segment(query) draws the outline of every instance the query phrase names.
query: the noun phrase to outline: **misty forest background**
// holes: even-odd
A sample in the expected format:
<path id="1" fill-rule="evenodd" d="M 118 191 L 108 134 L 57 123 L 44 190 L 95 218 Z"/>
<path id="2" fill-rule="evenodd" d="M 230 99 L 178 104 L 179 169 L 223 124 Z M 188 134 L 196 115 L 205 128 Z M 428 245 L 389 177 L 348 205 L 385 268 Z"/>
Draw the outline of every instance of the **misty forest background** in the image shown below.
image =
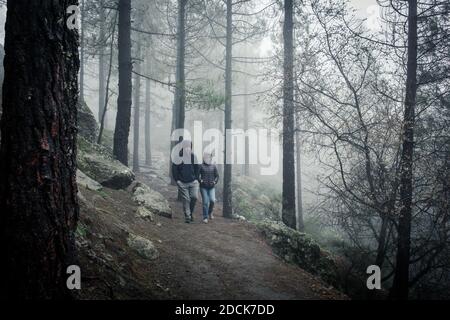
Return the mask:
<path id="1" fill-rule="evenodd" d="M 381 266 L 383 298 L 450 298 L 450 189 L 450 69 L 449 22 L 450 2 L 445 0 L 381 0 L 377 1 L 311 0 L 298 1 L 210 0 L 80 0 L 80 30 L 70 31 L 57 21 L 68 18 L 65 8 L 76 2 L 26 1 L 1 1 L 2 42 L 5 48 L 1 144 L 1 201 L 2 208 L 1 243 L 14 259 L 1 270 L 12 276 L 7 282 L 21 285 L 12 291 L 19 295 L 29 286 L 39 287 L 31 296 L 58 282 L 59 266 L 66 264 L 78 218 L 77 200 L 74 192 L 76 111 L 91 110 L 99 128 L 87 140 L 105 147 L 113 156 L 136 174 L 159 163 L 169 179 L 170 133 L 177 128 L 192 129 L 194 121 L 203 121 L 203 128 L 275 129 L 279 134 L 281 168 L 276 176 L 262 176 L 259 165 L 219 165 L 221 179 L 217 193 L 225 218 L 245 217 L 249 221 L 274 221 L 306 234 L 344 266 L 337 288 L 353 298 L 372 298 L 364 288 L 367 265 Z M 48 232 L 55 238 L 53 258 L 34 266 L 39 270 L 54 270 L 39 283 L 19 279 L 18 273 L 29 260 L 43 261 L 36 248 L 25 248 L 38 232 Z M 38 147 L 50 153 L 57 144 L 60 152 L 36 182 L 31 166 L 35 163 L 24 154 L 33 150 L 30 143 L 40 129 L 54 138 L 54 130 L 59 130 L 63 137 L 49 146 L 41 139 Z M 48 82 L 48 77 L 57 82 L 64 78 L 64 86 L 41 92 L 29 90 Z M 13 213 L 26 212 L 48 212 L 44 223 L 31 213 L 20 219 Z M 26 106 L 43 103 L 47 107 L 30 115 Z M 59 107 L 59 128 L 46 120 L 53 115 Z M 47 187 L 29 197 L 22 190 L 35 190 L 36 183 Z M 246 160 L 254 150 L 247 140 L 245 147 Z M 40 197 L 46 192 L 54 195 L 43 205 Z M 62 44 L 53 47 L 42 34 Z M 20 231 L 30 231 L 30 237 L 17 236 Z M 51 214 L 64 209 L 64 217 Z M 226 141 L 224 153 L 229 152 L 230 141 Z"/>

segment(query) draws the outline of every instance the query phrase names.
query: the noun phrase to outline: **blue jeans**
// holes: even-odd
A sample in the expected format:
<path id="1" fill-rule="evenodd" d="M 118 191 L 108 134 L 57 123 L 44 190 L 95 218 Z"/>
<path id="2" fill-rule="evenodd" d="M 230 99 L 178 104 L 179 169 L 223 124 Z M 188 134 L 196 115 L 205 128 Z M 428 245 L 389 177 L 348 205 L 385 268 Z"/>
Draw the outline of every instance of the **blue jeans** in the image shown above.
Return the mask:
<path id="1" fill-rule="evenodd" d="M 206 219 L 210 216 L 213 210 L 215 202 L 215 189 L 214 187 L 210 189 L 204 188 L 200 188 L 202 198 L 203 206 L 203 218 Z"/>

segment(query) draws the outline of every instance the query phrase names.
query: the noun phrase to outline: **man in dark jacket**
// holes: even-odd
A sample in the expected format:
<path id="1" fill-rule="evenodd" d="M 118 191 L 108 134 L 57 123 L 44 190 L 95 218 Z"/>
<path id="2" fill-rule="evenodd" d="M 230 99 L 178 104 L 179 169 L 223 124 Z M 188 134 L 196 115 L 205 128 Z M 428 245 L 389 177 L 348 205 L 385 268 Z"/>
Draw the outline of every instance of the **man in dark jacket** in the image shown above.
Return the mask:
<path id="1" fill-rule="evenodd" d="M 185 218 L 185 222 L 189 223 L 193 221 L 193 214 L 198 196 L 199 188 L 199 165 L 196 157 L 192 151 L 192 145 L 191 141 L 185 140 L 181 143 L 183 148 L 179 153 L 183 160 L 180 164 L 172 164 L 172 173 L 182 199 Z"/>

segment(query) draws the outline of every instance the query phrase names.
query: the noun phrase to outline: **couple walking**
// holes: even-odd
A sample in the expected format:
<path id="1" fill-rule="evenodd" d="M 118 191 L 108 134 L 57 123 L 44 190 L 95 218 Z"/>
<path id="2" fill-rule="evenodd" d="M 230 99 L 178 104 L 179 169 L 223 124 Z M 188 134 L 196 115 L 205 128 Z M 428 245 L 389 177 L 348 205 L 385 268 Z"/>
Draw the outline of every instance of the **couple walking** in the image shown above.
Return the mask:
<path id="1" fill-rule="evenodd" d="M 213 212 L 215 201 L 215 186 L 219 180 L 219 176 L 217 166 L 212 163 L 212 155 L 208 153 L 203 153 L 203 160 L 202 164 L 198 164 L 197 158 L 192 151 L 192 145 L 191 141 L 185 140 L 181 143 L 183 148 L 180 152 L 180 156 L 184 160 L 179 164 L 172 164 L 172 171 L 173 177 L 176 182 L 182 199 L 185 222 L 189 223 L 193 221 L 193 215 L 198 196 L 199 188 L 202 197 L 203 209 L 203 222 L 206 223 L 214 218 Z"/>

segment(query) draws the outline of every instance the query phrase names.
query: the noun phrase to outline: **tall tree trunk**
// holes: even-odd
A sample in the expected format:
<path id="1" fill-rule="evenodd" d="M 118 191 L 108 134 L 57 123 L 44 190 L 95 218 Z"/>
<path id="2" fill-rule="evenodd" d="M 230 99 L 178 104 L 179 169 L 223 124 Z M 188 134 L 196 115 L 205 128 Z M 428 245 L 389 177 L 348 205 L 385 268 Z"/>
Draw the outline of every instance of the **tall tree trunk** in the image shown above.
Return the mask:
<path id="1" fill-rule="evenodd" d="M 79 212 L 77 201 L 76 168 L 76 147 L 79 53 L 78 48 L 79 40 L 77 31 L 68 29 L 65 22 L 68 18 L 66 11 L 69 6 L 78 4 L 76 0 L 59 1 L 47 0 L 36 1 L 22 0 L 9 0 L 7 4 L 7 11 L 4 66 L 5 74 L 3 89 L 3 116 L 1 122 L 2 143 L 0 153 L 0 245 L 2 256 L 0 267 L 0 298 L 45 299 L 70 297 L 66 284 L 66 267 L 75 263 L 75 249 L 74 234 Z"/>
<path id="2" fill-rule="evenodd" d="M 218 128 L 220 132 L 224 132 L 224 112 L 220 111 L 217 114 L 216 118 L 217 122 L 216 128 Z M 223 203 L 223 179 L 219 179 L 219 181 L 216 190 L 216 195 Z M 217 163 L 218 172 L 220 177 L 224 177 L 224 161 L 221 161 Z M 222 149 L 217 151 L 219 154 L 216 155 L 216 159 L 219 160 L 221 156 L 223 160 L 224 158 L 224 149 Z M 219 185 L 221 189 L 221 191 L 219 191 L 219 190 Z"/>
<path id="3" fill-rule="evenodd" d="M 178 0 L 178 11 L 177 34 L 177 50 L 176 73 L 176 85 L 174 99 L 172 123 L 172 130 L 184 128 L 185 116 L 185 36 L 186 38 L 185 30 L 186 8 L 187 0 Z M 169 167 L 171 180 L 172 184 L 177 184 L 173 179 L 171 171 L 172 167 L 171 164 Z M 171 143 L 171 150 L 179 142 L 175 141 Z"/>
<path id="4" fill-rule="evenodd" d="M 244 129 L 245 133 L 247 133 L 249 128 L 249 107 L 248 86 L 248 82 L 247 78 L 244 82 L 244 120 Z M 247 136 L 245 136 L 245 158 L 244 169 L 244 173 L 245 177 L 250 175 L 249 152 L 249 140 Z"/>
<path id="5" fill-rule="evenodd" d="M 284 77 L 283 100 L 283 175 L 282 198 L 282 220 L 288 226 L 294 229 L 296 228 L 295 195 L 295 176 L 294 135 L 294 113 L 293 94 L 294 90 L 293 79 L 293 0 L 285 0 L 284 11 L 285 16 L 283 29 L 284 45 Z"/>
<path id="6" fill-rule="evenodd" d="M 85 67 L 85 53 L 84 55 L 85 47 L 85 26 L 86 28 L 85 19 L 85 0 L 81 0 L 81 8 L 80 12 L 81 18 L 81 29 L 80 50 L 80 76 L 79 80 L 80 94 L 80 101 L 84 101 L 85 96 L 84 95 L 84 89 Z"/>
<path id="7" fill-rule="evenodd" d="M 152 165 L 151 140 L 151 84 L 150 79 L 146 79 L 145 94 L 145 163 L 148 167 Z M 146 63 L 147 74 L 151 75 L 151 63 L 148 55 Z"/>
<path id="8" fill-rule="evenodd" d="M 141 45 L 139 37 L 137 41 L 138 41 L 136 51 L 136 68 L 134 88 L 134 125 L 133 130 L 134 128 L 133 135 L 133 172 L 139 172 L 139 155 L 140 121 L 140 102 L 141 80 L 140 76 L 141 72 Z"/>
<path id="9" fill-rule="evenodd" d="M 397 193 L 398 195 L 398 189 L 400 182 L 397 177 L 392 184 L 392 190 L 387 201 L 383 205 L 382 209 L 380 213 L 381 222 L 379 235 L 377 241 L 377 252 L 375 261 L 375 265 L 376 265 L 382 268 L 386 257 L 386 251 L 389 245 L 389 241 L 392 228 L 392 222 L 391 218 L 395 212 Z"/>
<path id="10" fill-rule="evenodd" d="M 302 191 L 302 185 L 301 162 L 301 144 L 300 133 L 298 130 L 295 135 L 296 153 L 296 177 L 297 185 L 296 183 L 297 189 L 297 207 L 296 224 L 297 222 L 296 229 L 299 231 L 304 232 L 304 221 L 303 214 Z M 297 130 L 299 127 L 299 122 L 297 119 Z"/>
<path id="11" fill-rule="evenodd" d="M 179 36 L 177 40 L 177 55 L 176 78 L 175 103 L 175 108 L 177 109 L 176 128 L 180 129 L 184 128 L 185 122 L 185 36 L 186 38 L 185 30 L 186 6 L 187 0 L 179 0 L 178 23 L 178 31 Z"/>
<path id="12" fill-rule="evenodd" d="M 105 96 L 103 111 L 103 112 L 100 119 L 100 124 L 99 135 L 97 141 L 98 144 L 101 144 L 102 136 L 105 125 L 106 118 L 106 114 L 109 100 L 109 89 L 111 77 L 113 60 L 115 32 L 116 28 L 116 23 L 118 14 L 116 13 L 114 20 L 112 32 L 111 37 L 110 50 L 109 63 L 107 79 L 106 81 Z"/>
<path id="13" fill-rule="evenodd" d="M 99 44 L 100 42 L 99 55 L 99 95 L 98 116 L 99 122 L 101 121 L 103 114 L 105 106 L 106 80 L 105 72 L 106 66 L 105 68 L 106 63 L 105 48 L 106 44 L 105 27 L 105 17 L 104 0 L 100 0 L 100 4 L 99 21 L 100 25 Z"/>
<path id="14" fill-rule="evenodd" d="M 388 233 L 389 223 L 388 216 L 384 214 L 381 218 L 381 223 L 379 236 L 377 249 L 377 253 L 375 261 L 375 265 L 379 266 L 381 268 L 383 267 L 386 251 L 386 244 Z"/>
<path id="15" fill-rule="evenodd" d="M 224 156 L 225 161 L 224 168 L 223 191 L 223 216 L 227 218 L 232 218 L 232 197 L 231 182 L 232 178 L 231 151 L 231 142 L 227 137 L 226 131 L 232 127 L 232 0 L 227 0 L 226 3 L 227 12 L 226 37 L 226 56 L 225 79 L 225 105 L 224 120 L 225 132 L 224 147 L 225 145 Z"/>
<path id="16" fill-rule="evenodd" d="M 131 49 L 131 0 L 119 0 L 119 34 L 118 38 L 119 82 L 119 92 L 118 97 L 116 122 L 114 134 L 113 154 L 120 162 L 127 166 L 128 166 L 128 140 L 129 136 L 131 112 L 132 98 L 132 72 Z"/>
<path id="17" fill-rule="evenodd" d="M 408 46 L 406 92 L 404 111 L 403 132 L 403 141 L 401 159 L 400 184 L 400 195 L 401 207 L 398 225 L 398 237 L 395 274 L 390 294 L 391 298 L 396 299 L 407 299 L 409 291 L 409 279 L 410 245 L 412 209 L 413 177 L 414 130 L 415 118 L 415 112 L 417 84 L 417 0 L 409 0 L 408 21 Z"/>

